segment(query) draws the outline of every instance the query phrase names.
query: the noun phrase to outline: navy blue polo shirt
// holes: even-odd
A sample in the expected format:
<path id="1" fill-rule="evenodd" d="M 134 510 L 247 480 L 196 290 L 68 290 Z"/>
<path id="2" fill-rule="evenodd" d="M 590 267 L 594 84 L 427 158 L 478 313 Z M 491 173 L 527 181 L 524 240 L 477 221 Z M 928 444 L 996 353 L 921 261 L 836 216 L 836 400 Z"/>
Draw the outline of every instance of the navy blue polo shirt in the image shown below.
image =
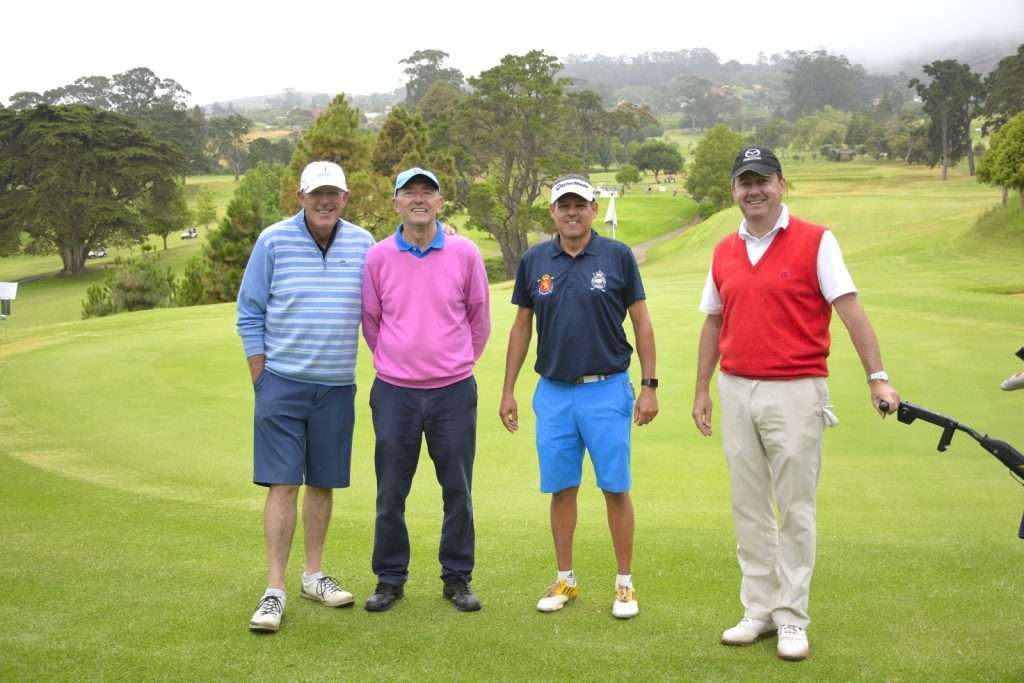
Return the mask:
<path id="1" fill-rule="evenodd" d="M 629 247 L 620 242 L 603 237 L 592 230 L 592 239 L 575 258 L 562 250 L 559 237 L 528 249 L 520 261 L 512 297 L 513 305 L 534 309 L 538 338 L 535 372 L 550 380 L 569 382 L 586 375 L 619 373 L 628 369 L 633 350 L 627 340 L 623 327 L 628 307 L 637 301 L 646 298 L 635 257 Z"/>

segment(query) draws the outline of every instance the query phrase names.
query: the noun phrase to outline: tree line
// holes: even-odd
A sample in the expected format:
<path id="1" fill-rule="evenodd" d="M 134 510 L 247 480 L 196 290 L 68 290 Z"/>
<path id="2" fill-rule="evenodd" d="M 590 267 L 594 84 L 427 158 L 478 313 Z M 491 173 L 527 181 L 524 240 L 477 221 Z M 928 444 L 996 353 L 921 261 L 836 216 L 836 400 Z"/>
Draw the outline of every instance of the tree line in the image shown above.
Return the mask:
<path id="1" fill-rule="evenodd" d="M 391 110 L 375 131 L 365 126 L 365 116 L 343 95 L 336 96 L 285 152 L 256 159 L 251 148 L 275 145 L 269 141 L 242 146 L 248 122 L 235 112 L 207 120 L 203 150 L 245 175 L 217 231 L 212 232 L 201 257 L 190 264 L 174 298 L 184 303 L 233 299 L 244 263 L 260 229 L 297 209 L 294 194 L 300 170 L 313 159 L 334 159 L 346 169 L 352 196 L 345 216 L 382 236 L 393 229 L 391 181 L 397 171 L 414 163 L 435 169 L 446 192 L 448 214 L 465 210 L 471 225 L 492 235 L 501 249 L 501 275 L 511 277 L 532 231 L 546 227 L 549 218 L 537 205 L 547 183 L 565 169 L 616 168 L 622 186 L 636 181 L 641 170 L 672 173 L 682 169 L 686 160 L 675 146 L 663 140 L 660 119 L 649 105 L 623 100 L 611 105 L 597 92 L 566 76 L 566 65 L 542 51 L 506 56 L 498 64 L 469 79 L 446 64 L 447 52 L 421 49 L 402 61 L 407 79 L 405 101 Z M 89 77 L 44 94 L 18 93 L 0 116 L 0 250 L 58 251 L 66 274 L 80 273 L 89 247 L 109 241 L 140 242 L 147 234 L 167 234 L 183 221 L 182 178 L 195 169 L 196 147 L 187 130 L 197 131 L 200 109 L 187 107 L 188 90 L 143 68 L 106 78 Z M 795 93 L 805 85 L 807 69 L 830 81 L 830 88 L 812 88 L 744 133 L 717 122 L 698 146 L 687 169 L 686 187 L 705 215 L 731 203 L 727 171 L 731 157 L 748 141 L 815 154 L 825 145 L 844 146 L 913 163 L 949 164 L 970 153 L 970 121 L 979 115 L 993 131 L 1021 110 L 1024 45 L 983 79 L 954 60 L 939 60 L 924 67 L 922 77 L 903 84 L 918 91 L 925 117 L 904 112 L 905 101 L 895 88 L 863 106 L 863 69 L 826 52 L 787 53 L 788 82 Z M 979 166 L 982 178 L 1006 188 L 1016 187 L 1008 176 L 994 147 Z M 690 82 L 703 97 L 734 97 L 727 88 Z M 711 64 L 711 56 L 698 52 L 690 57 Z M 1011 135 L 993 135 L 992 145 Z M 47 201 L 54 196 L 68 197 L 66 202 Z"/>

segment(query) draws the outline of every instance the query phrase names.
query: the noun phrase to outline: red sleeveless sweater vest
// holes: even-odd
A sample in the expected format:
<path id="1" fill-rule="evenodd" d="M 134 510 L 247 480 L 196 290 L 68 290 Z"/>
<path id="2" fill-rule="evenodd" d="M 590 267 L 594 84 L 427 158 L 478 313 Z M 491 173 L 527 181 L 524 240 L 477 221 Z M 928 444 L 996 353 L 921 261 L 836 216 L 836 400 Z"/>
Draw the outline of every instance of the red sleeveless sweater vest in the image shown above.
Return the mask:
<path id="1" fill-rule="evenodd" d="M 822 296 L 817 275 L 817 252 L 825 228 L 790 216 L 788 227 L 779 231 L 758 263 L 751 265 L 744 242 L 735 232 L 718 243 L 713 256 L 712 275 L 723 303 L 723 322 L 719 340 L 720 364 L 722 372 L 752 379 L 793 379 L 828 375 L 827 358 L 830 346 L 829 326 L 832 312 L 831 304 Z"/>

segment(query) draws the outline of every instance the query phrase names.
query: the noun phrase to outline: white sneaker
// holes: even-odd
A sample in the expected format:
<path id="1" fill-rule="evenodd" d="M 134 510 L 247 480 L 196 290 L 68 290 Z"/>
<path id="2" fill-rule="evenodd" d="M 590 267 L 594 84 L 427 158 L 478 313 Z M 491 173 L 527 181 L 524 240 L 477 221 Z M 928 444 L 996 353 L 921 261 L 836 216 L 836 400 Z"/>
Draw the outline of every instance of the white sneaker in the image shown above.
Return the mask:
<path id="1" fill-rule="evenodd" d="M 616 588 L 616 597 L 613 605 L 612 612 L 614 617 L 622 619 L 632 618 L 639 613 L 639 609 L 635 589 L 631 586 L 626 586 L 618 585 Z"/>
<path id="2" fill-rule="evenodd" d="M 319 602 L 330 607 L 346 607 L 354 604 L 354 598 L 353 594 L 343 589 L 332 577 L 326 576 L 307 582 L 302 582 L 301 597 Z"/>
<path id="3" fill-rule="evenodd" d="M 575 600 L 578 595 L 578 590 L 577 586 L 570 586 L 568 582 L 560 579 L 549 586 L 542 597 L 537 604 L 537 610 L 543 612 L 554 612 L 563 608 L 565 604 Z"/>
<path id="4" fill-rule="evenodd" d="M 750 645 L 763 638 L 769 637 L 775 634 L 776 628 L 772 622 L 759 620 L 747 617 L 743 617 L 735 626 L 723 631 L 721 638 L 721 644 L 736 646 L 743 646 Z"/>
<path id="5" fill-rule="evenodd" d="M 778 633 L 777 654 L 780 659 L 791 661 L 799 661 L 805 659 L 809 653 L 809 644 L 805 628 L 789 624 L 779 626 Z"/>
<path id="6" fill-rule="evenodd" d="M 261 599 L 249 623 L 249 630 L 259 632 L 278 632 L 283 615 L 283 602 L 277 595 L 264 595 Z"/>

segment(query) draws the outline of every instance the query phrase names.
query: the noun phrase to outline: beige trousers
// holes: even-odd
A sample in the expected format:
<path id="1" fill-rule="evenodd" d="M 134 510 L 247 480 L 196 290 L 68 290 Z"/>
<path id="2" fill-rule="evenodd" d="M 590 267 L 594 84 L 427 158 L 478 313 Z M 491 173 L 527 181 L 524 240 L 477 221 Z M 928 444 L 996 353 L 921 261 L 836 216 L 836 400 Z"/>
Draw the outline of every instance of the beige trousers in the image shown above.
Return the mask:
<path id="1" fill-rule="evenodd" d="M 718 381 L 724 449 L 731 476 L 732 510 L 737 541 L 737 555 L 742 574 L 740 597 L 747 617 L 807 628 L 808 622 L 808 600 L 816 547 L 815 497 L 820 469 L 824 422 L 823 407 L 829 403 L 827 383 L 823 377 L 783 381 L 750 380 L 720 372 Z"/>

